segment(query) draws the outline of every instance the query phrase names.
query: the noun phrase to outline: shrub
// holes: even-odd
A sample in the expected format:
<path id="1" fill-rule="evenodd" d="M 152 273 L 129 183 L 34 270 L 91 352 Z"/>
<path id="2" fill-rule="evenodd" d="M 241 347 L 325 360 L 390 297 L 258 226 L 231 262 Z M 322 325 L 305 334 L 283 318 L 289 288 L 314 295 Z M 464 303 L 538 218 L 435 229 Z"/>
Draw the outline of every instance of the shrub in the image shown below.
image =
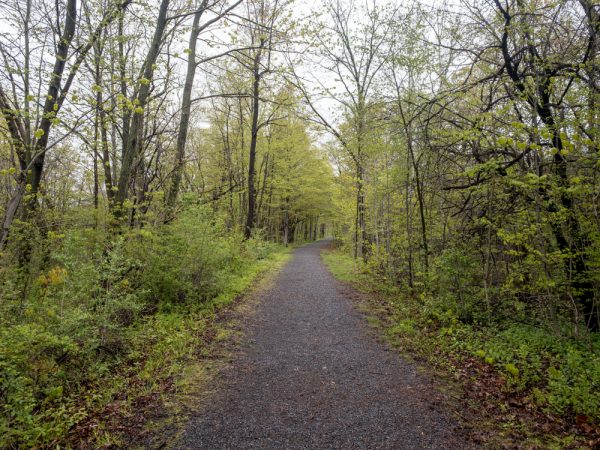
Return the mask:
<path id="1" fill-rule="evenodd" d="M 548 403 L 553 409 L 563 413 L 570 412 L 600 418 L 600 356 L 569 347 L 565 353 L 555 366 L 549 368 L 548 391 L 546 398 Z"/>
<path id="2" fill-rule="evenodd" d="M 486 304 L 483 298 L 483 291 L 481 286 L 480 263 L 469 253 L 460 248 L 451 248 L 446 250 L 434 261 L 432 273 L 428 284 L 435 286 L 435 303 L 434 308 L 444 312 L 450 312 L 450 316 L 454 316 L 465 323 L 470 323 L 483 320 L 487 315 Z"/>
<path id="3" fill-rule="evenodd" d="M 0 270 L 0 292 L 2 296 L 0 324 L 0 448 L 48 446 L 56 442 L 97 403 L 109 400 L 112 392 L 111 384 L 119 383 L 115 374 L 126 363 L 141 364 L 139 376 L 154 384 L 161 376 L 167 354 L 168 365 L 176 366 L 192 349 L 190 333 L 200 326 L 191 319 L 191 312 L 205 308 L 217 297 L 223 303 L 243 289 L 261 264 L 278 247 L 258 239 L 243 241 L 241 234 L 227 230 L 219 216 L 207 208 L 189 208 L 173 224 L 150 229 L 131 230 L 112 237 L 102 231 L 81 227 L 49 233 L 47 241 L 52 252 L 43 257 L 41 250 L 34 263 L 23 270 L 5 256 L 7 264 Z M 103 390 L 86 394 L 88 388 Z"/>

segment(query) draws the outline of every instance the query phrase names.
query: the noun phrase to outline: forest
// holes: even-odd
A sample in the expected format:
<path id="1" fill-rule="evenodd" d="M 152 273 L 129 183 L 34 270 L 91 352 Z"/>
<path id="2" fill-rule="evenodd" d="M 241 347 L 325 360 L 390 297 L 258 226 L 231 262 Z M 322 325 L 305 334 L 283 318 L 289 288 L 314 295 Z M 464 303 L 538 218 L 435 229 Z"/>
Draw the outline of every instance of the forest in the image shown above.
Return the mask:
<path id="1" fill-rule="evenodd" d="M 292 248 L 327 237 L 333 241 L 323 257 L 333 274 L 376 297 L 385 334 L 402 348 L 446 372 L 457 372 L 468 362 L 499 376 L 504 397 L 517 398 L 521 407 L 552 418 L 555 448 L 600 444 L 600 5 L 594 0 L 456 0 L 452 1 L 348 0 L 4 0 L 0 8 L 0 448 L 67 448 L 85 435 L 84 447 L 120 446 L 102 424 L 88 425 L 125 391 L 132 399 L 162 390 L 199 351 L 199 339 L 219 311 L 248 289 L 261 274 L 285 263 Z"/>

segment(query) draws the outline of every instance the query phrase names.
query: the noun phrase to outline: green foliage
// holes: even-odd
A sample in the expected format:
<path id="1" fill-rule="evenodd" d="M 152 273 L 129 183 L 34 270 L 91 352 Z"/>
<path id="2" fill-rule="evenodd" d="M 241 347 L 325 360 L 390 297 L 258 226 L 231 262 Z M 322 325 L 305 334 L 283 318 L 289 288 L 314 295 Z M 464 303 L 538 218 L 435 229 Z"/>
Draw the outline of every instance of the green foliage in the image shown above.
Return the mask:
<path id="1" fill-rule="evenodd" d="M 562 355 L 560 363 L 549 368 L 548 392 L 545 397 L 550 407 L 562 413 L 584 414 L 596 418 L 600 417 L 600 357 L 597 353 L 590 355 L 588 351 L 575 348 L 568 348 L 566 354 Z"/>
<path id="2" fill-rule="evenodd" d="M 77 360 L 81 361 L 81 352 L 74 340 L 65 336 L 58 336 L 44 329 L 42 325 L 28 324 L 4 328 L 0 332 L 0 389 L 2 402 L 0 413 L 0 446 L 31 446 L 35 443 L 44 445 L 48 444 L 59 435 L 64 434 L 70 427 L 85 415 L 77 408 L 71 398 L 65 397 L 65 387 L 69 387 L 70 375 L 67 360 L 72 364 Z"/>
<path id="3" fill-rule="evenodd" d="M 177 374 L 200 342 L 198 338 L 213 310 L 227 304 L 245 289 L 258 273 L 272 265 L 281 254 L 280 247 L 258 239 L 245 241 L 236 232 L 227 232 L 219 215 L 206 208 L 193 208 L 184 212 L 179 220 L 168 226 L 130 231 L 113 238 L 98 231 L 82 228 L 73 228 L 49 236 L 52 253 L 45 256 L 34 254 L 34 261 L 45 261 L 45 268 L 15 277 L 16 266 L 6 265 L 1 274 L 2 292 L 13 293 L 3 297 L 2 309 L 12 313 L 1 317 L 0 332 L 0 448 L 46 446 L 60 441 L 72 427 L 89 413 L 100 408 L 127 384 L 127 377 L 119 372 L 131 366 L 138 367 L 136 375 L 149 390 L 155 389 L 166 377 Z"/>
<path id="4" fill-rule="evenodd" d="M 480 322 L 484 319 L 486 314 L 481 281 L 480 264 L 474 257 L 460 248 L 448 248 L 435 260 L 428 284 L 435 295 L 429 297 L 429 305 L 431 312 L 437 319 L 441 319 L 440 312 L 450 318 L 454 317 L 466 323 Z"/>
<path id="5" fill-rule="evenodd" d="M 135 254 L 145 269 L 140 275 L 141 285 L 148 287 L 146 298 L 152 305 L 159 305 L 164 308 L 175 305 L 199 303 L 212 298 L 224 289 L 227 283 L 227 278 L 238 270 L 243 258 L 240 252 L 242 248 L 242 237 L 234 233 L 228 233 L 219 217 L 213 216 L 205 209 L 193 209 L 185 212 L 175 223 L 155 232 L 141 230 L 130 242 L 130 251 Z"/>
<path id="6" fill-rule="evenodd" d="M 359 267 L 360 263 L 359 261 L 344 253 L 323 252 L 322 257 L 329 269 L 335 277 L 343 281 L 350 282 L 356 279 L 357 275 L 357 267 Z"/>
<path id="7" fill-rule="evenodd" d="M 455 254 L 445 256 L 443 267 L 438 261 L 435 272 L 442 272 L 438 279 L 442 283 L 440 293 L 450 289 L 450 294 L 442 299 L 433 301 L 427 294 L 416 298 L 406 292 L 391 291 L 380 278 L 365 270 L 358 270 L 353 258 L 341 251 L 323 253 L 323 259 L 335 277 L 354 284 L 357 288 L 369 290 L 385 300 L 386 334 L 391 340 L 403 348 L 427 358 L 435 363 L 448 364 L 449 358 L 460 360 L 466 356 L 473 355 L 497 369 L 506 381 L 506 389 L 528 395 L 543 407 L 554 413 L 566 416 L 582 414 L 600 421 L 600 337 L 593 334 L 588 336 L 591 343 L 587 344 L 581 339 L 562 336 L 544 326 L 514 323 L 468 323 L 458 320 L 460 310 L 455 297 L 458 284 L 450 285 L 451 279 L 456 276 L 462 280 L 472 280 L 475 267 L 468 259 Z"/>

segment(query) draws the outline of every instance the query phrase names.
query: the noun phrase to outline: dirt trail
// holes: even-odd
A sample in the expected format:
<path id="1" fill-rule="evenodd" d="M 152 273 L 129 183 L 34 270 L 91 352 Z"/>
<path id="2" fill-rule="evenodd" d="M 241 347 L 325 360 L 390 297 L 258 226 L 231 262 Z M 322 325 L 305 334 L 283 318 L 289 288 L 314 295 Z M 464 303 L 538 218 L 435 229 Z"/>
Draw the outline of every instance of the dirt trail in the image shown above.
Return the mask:
<path id="1" fill-rule="evenodd" d="M 460 449 L 469 447 L 449 413 L 436 404 L 429 380 L 417 372 L 416 368 L 379 342 L 344 293 L 346 289 L 331 276 L 321 261 L 319 253 L 326 243 L 320 242 L 297 249 L 292 260 L 285 266 L 270 289 L 261 295 L 255 318 L 246 326 L 248 345 L 240 353 L 230 368 L 224 371 L 222 386 L 193 417 L 176 448 L 215 449 Z"/>

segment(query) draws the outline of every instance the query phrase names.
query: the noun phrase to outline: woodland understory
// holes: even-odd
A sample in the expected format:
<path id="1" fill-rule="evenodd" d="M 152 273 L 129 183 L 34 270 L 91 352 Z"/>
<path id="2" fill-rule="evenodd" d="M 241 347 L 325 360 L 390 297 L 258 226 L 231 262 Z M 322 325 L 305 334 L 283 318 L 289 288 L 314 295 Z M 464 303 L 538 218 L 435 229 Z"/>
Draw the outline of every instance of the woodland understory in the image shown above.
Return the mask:
<path id="1" fill-rule="evenodd" d="M 324 255 L 333 273 L 384 295 L 387 334 L 416 355 L 452 355 L 455 370 L 476 365 L 475 377 L 494 376 L 496 390 L 560 424 L 545 431 L 554 435 L 540 445 L 592 447 L 600 442 L 600 8 L 594 0 L 460 0 L 454 1 L 326 0 L 309 3 L 287 0 L 5 0 L 0 8 L 0 448 L 68 447 L 77 432 L 124 391 L 149 396 L 178 375 L 198 350 L 198 341 L 217 311 L 240 295 L 259 274 L 281 262 L 289 246 L 333 236 L 338 250 Z M 89 446 L 112 445 L 110 433 L 100 427 L 86 439 Z"/>

